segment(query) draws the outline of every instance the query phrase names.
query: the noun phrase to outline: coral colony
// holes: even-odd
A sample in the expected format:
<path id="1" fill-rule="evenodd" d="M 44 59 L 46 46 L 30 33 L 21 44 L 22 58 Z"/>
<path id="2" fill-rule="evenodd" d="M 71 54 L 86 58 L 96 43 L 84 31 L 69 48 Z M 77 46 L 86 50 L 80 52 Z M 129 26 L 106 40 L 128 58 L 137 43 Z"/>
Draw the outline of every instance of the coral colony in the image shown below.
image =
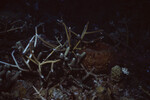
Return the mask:
<path id="1" fill-rule="evenodd" d="M 91 32 L 87 32 L 88 26 L 89 23 L 86 24 L 83 31 L 81 35 L 76 33 L 72 31 L 70 27 L 67 27 L 63 21 L 62 20 L 58 20 L 58 22 L 62 24 L 64 26 L 67 40 L 62 43 L 62 42 L 56 38 L 57 43 L 55 44 L 53 44 L 47 41 L 42 38 L 42 35 L 38 34 L 38 27 L 40 27 L 44 24 L 42 23 L 40 24 L 35 27 L 35 35 L 31 37 L 31 38 L 25 48 L 23 44 L 22 46 L 21 40 L 16 43 L 15 50 L 13 50 L 11 55 L 15 64 L 11 64 L 3 61 L 0 61 L 1 64 L 4 64 L 4 66 L 0 66 L 1 67 L 0 72 L 0 85 L 4 85 L 3 78 L 3 76 L 5 76 L 7 80 L 9 76 L 9 82 L 6 83 L 10 83 L 9 85 L 17 79 L 20 73 L 21 74 L 22 72 L 37 73 L 38 73 L 38 75 L 43 81 L 44 82 L 48 81 L 51 74 L 52 73 L 54 73 L 56 68 L 55 68 L 58 62 L 61 69 L 64 73 L 65 72 L 66 76 L 68 74 L 70 74 L 69 77 L 72 77 L 75 82 L 76 80 L 76 84 L 77 84 L 82 87 L 85 87 L 90 88 L 84 84 L 81 83 L 83 82 L 79 82 L 69 73 L 75 70 L 84 70 L 86 74 L 86 75 L 81 78 L 84 80 L 90 75 L 91 75 L 95 77 L 97 76 L 93 73 L 92 72 L 93 70 L 89 72 L 84 66 L 82 63 L 82 61 L 86 55 L 86 52 L 81 52 L 82 48 L 80 45 L 81 44 L 82 44 L 84 36 L 89 34 L 96 33 L 100 33 L 104 30 L 100 30 Z M 37 53 L 37 48 L 41 46 L 41 45 L 45 47 L 50 49 L 50 52 L 47 52 L 47 55 L 44 59 L 42 56 L 43 54 L 43 52 L 42 51 Z M 43 67 L 47 66 L 47 64 L 50 68 L 49 72 L 43 75 L 44 72 Z M 14 75 L 11 75 L 11 71 L 8 70 L 11 69 L 16 69 L 16 71 Z M 19 55 L 19 60 L 18 62 L 15 56 L 15 55 L 16 54 L 18 58 Z M 72 37 L 75 37 L 76 40 L 72 42 Z M 38 93 L 37 89 L 33 86 L 33 87 L 37 93 Z M 42 97 L 41 98 L 42 100 L 46 100 Z M 21 63 L 19 63 L 20 59 L 21 61 Z M 36 68 L 34 67 L 37 66 Z M 36 56 L 37 54 L 37 58 Z"/>

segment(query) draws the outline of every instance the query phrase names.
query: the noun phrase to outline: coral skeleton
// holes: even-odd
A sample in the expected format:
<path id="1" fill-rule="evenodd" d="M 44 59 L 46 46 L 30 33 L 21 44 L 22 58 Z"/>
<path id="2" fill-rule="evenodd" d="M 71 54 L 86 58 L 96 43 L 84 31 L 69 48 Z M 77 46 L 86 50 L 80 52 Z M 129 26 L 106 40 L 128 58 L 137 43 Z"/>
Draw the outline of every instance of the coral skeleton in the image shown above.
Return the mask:
<path id="1" fill-rule="evenodd" d="M 33 35 L 29 41 L 26 46 L 22 44 L 21 40 L 17 42 L 15 47 L 16 49 L 12 51 L 11 57 L 12 56 L 14 63 L 15 64 L 11 64 L 3 61 L 0 61 L 0 63 L 9 66 L 18 70 L 18 71 L 11 79 L 11 80 L 15 80 L 21 72 L 34 73 L 38 73 L 38 75 L 43 81 L 44 82 L 49 82 L 49 87 L 51 78 L 54 73 L 56 74 L 57 70 L 55 69 L 61 69 L 62 72 L 64 72 L 62 77 L 66 77 L 62 80 L 61 78 L 61 82 L 65 80 L 66 79 L 71 79 L 73 83 L 82 88 L 92 89 L 91 88 L 82 82 L 90 76 L 92 76 L 96 78 L 99 76 L 93 73 L 94 68 L 90 71 L 89 71 L 83 66 L 82 61 L 85 57 L 86 56 L 86 52 L 79 51 L 83 48 L 82 47 L 81 45 L 85 35 L 102 32 L 102 30 L 95 31 L 91 32 L 87 32 L 89 22 L 86 24 L 81 35 L 76 33 L 71 30 L 71 27 L 67 27 L 65 23 L 61 20 L 62 21 L 58 20 L 58 22 L 62 24 L 64 27 L 67 40 L 63 42 L 56 37 L 55 38 L 57 43 L 55 44 L 49 42 L 45 40 L 44 39 L 41 34 L 38 34 L 38 29 L 39 27 L 43 27 L 44 23 L 41 23 L 35 27 L 35 35 Z M 84 76 L 79 79 L 78 79 L 74 76 L 72 72 L 75 71 L 79 71 L 79 70 L 84 72 L 86 76 Z M 41 51 L 37 52 L 40 46 L 45 46 L 43 47 L 50 49 L 46 51 L 47 56 L 43 56 L 45 51 Z M 12 73 L 9 71 L 5 72 L 5 70 L 1 70 L 3 71 L 0 71 L 0 76 L 4 73 L 6 73 L 7 78 Z M 33 85 L 33 87 L 36 92 L 40 97 L 42 100 L 46 100 L 45 98 L 41 96 L 40 91 L 38 91 Z M 75 36 L 77 40 L 78 41 L 72 42 L 71 43 L 73 35 L 74 36 Z M 20 64 L 18 60 L 18 56 L 24 64 L 24 66 Z M 3 80 L 0 78 L 0 85 Z M 46 74 L 45 72 L 46 69 Z"/>

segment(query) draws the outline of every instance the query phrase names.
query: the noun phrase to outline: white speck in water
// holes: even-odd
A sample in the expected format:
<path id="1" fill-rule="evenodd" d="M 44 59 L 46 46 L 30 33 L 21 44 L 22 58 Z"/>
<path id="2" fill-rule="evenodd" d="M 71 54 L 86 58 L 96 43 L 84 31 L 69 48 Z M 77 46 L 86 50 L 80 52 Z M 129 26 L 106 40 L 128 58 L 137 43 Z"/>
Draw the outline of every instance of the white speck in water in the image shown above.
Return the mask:
<path id="1" fill-rule="evenodd" d="M 56 51 L 55 47 L 53 50 L 54 51 Z"/>
<path id="2" fill-rule="evenodd" d="M 104 39 L 104 36 L 101 36 L 100 39 Z"/>
<path id="3" fill-rule="evenodd" d="M 80 38 L 80 34 L 78 34 L 77 37 Z"/>
<path id="4" fill-rule="evenodd" d="M 126 75 L 129 75 L 129 72 L 127 68 L 122 68 L 122 72 Z"/>
<path id="5" fill-rule="evenodd" d="M 150 66 L 149 65 L 147 71 L 149 74 L 150 70 Z"/>
<path id="6" fill-rule="evenodd" d="M 41 78 L 44 79 L 44 77 L 45 76 L 41 75 Z"/>
<path id="7" fill-rule="evenodd" d="M 78 95 L 79 93 L 78 92 L 74 92 L 74 95 Z"/>

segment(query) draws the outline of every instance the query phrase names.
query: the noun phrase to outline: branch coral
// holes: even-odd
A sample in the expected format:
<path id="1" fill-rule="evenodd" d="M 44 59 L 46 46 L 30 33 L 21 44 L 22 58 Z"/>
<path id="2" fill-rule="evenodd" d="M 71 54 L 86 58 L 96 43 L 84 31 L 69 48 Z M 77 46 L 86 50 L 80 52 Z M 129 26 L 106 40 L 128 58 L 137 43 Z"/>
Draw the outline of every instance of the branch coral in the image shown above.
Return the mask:
<path id="1" fill-rule="evenodd" d="M 89 23 L 88 21 L 87 24 L 86 24 L 81 35 L 76 33 L 75 32 L 71 30 L 71 27 L 67 27 L 65 23 L 61 20 L 62 21 L 58 20 L 58 22 L 62 24 L 64 27 L 67 39 L 64 43 L 62 43 L 57 39 L 59 38 L 55 37 L 56 39 L 57 44 L 50 43 L 42 38 L 41 35 L 38 34 L 38 28 L 43 26 L 44 24 L 45 23 L 41 23 L 35 27 L 35 35 L 33 35 L 26 46 L 24 48 L 20 41 L 16 43 L 16 46 L 19 51 L 20 59 L 25 63 L 26 67 L 21 67 L 16 59 L 15 54 L 14 56 L 15 50 L 11 53 L 13 59 L 15 63 L 15 65 L 7 63 L 7 62 L 0 61 L 1 64 L 8 65 L 21 71 L 30 72 L 38 72 L 40 77 L 45 80 L 48 80 L 48 78 L 50 75 L 50 73 L 54 73 L 54 67 L 56 63 L 60 62 L 60 65 L 61 63 L 63 67 L 68 67 L 70 71 L 77 69 L 80 70 L 85 70 L 86 74 L 87 74 L 83 79 L 87 78 L 90 75 L 92 75 L 92 71 L 90 72 L 86 72 L 88 71 L 81 67 L 79 69 L 79 67 L 82 62 L 82 58 L 83 60 L 86 55 L 86 52 L 79 53 L 78 50 L 78 48 L 82 42 L 85 36 L 86 35 L 101 32 L 103 31 L 101 30 L 91 32 L 87 32 Z M 38 56 L 36 58 L 36 54 L 35 51 L 37 50 L 39 44 L 40 45 L 41 45 L 49 48 L 51 52 L 47 51 L 48 55 L 44 58 L 43 57 L 41 62 L 40 58 L 41 58 L 43 54 L 41 50 L 41 52 L 38 52 Z M 50 64 L 50 70 L 47 75 L 49 76 L 45 78 L 45 77 L 42 73 L 42 66 L 47 66 L 45 65 Z M 73 36 L 73 35 L 80 39 L 74 44 L 72 44 L 71 40 Z M 33 67 L 38 66 L 36 69 L 36 71 L 31 65 L 32 62 L 35 66 Z M 59 57 L 57 56 L 58 54 L 59 56 Z M 82 47 L 81 48 L 82 50 Z"/>

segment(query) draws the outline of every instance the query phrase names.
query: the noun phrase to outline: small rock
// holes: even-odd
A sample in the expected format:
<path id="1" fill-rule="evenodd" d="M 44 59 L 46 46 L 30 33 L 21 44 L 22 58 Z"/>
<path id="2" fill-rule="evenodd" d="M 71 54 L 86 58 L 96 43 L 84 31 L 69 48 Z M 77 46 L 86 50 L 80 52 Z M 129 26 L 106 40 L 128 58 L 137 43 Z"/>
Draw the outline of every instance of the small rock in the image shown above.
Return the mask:
<path id="1" fill-rule="evenodd" d="M 112 66 L 111 73 L 111 80 L 115 82 L 119 82 L 122 78 L 122 73 L 123 75 L 121 67 L 117 65 L 113 67 Z"/>

